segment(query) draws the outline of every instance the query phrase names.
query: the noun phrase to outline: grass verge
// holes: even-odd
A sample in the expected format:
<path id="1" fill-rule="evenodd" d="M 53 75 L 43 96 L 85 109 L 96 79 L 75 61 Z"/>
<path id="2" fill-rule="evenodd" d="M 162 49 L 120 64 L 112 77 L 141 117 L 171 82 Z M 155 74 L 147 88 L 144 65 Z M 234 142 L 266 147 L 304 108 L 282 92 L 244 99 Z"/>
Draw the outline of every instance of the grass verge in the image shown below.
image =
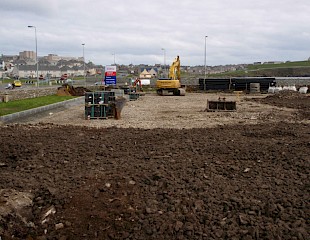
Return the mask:
<path id="1" fill-rule="evenodd" d="M 8 103 L 2 102 L 0 104 L 0 116 L 2 116 L 22 111 L 30 109 L 47 105 L 71 99 L 76 98 L 75 96 L 65 96 L 49 95 L 51 96 L 46 96 L 34 98 L 25 99 L 12 101 L 6 102 Z"/>

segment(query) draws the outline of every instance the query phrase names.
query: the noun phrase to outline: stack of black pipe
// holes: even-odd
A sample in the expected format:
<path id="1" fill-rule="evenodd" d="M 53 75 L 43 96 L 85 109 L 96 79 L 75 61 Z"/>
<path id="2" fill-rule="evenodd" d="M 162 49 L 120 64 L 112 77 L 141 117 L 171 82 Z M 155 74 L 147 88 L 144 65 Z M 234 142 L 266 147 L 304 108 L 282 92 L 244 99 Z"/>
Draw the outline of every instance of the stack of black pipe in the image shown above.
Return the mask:
<path id="1" fill-rule="evenodd" d="M 199 89 L 202 90 L 207 91 L 214 90 L 218 90 L 222 91 L 229 90 L 230 88 L 230 79 L 228 78 L 209 78 L 205 79 L 199 79 Z"/>
<path id="2" fill-rule="evenodd" d="M 199 81 L 199 89 L 205 91 L 210 91 L 214 90 L 221 91 L 226 91 L 230 90 L 235 91 L 250 91 L 250 84 L 253 83 L 259 83 L 260 85 L 260 91 L 262 92 L 266 92 L 270 86 L 276 86 L 276 81 L 274 77 L 256 77 L 252 78 L 248 77 L 242 77 L 238 78 L 237 77 L 233 78 L 210 78 L 204 79 L 200 78 Z"/>
<path id="3" fill-rule="evenodd" d="M 276 85 L 276 81 L 275 78 L 269 77 L 263 77 L 261 78 L 234 78 L 232 79 L 232 83 L 234 86 L 234 90 L 237 91 L 249 91 L 250 89 L 250 84 L 253 83 L 259 83 L 260 85 L 260 91 L 263 92 L 268 91 L 268 89 L 270 86 L 274 86 Z"/>

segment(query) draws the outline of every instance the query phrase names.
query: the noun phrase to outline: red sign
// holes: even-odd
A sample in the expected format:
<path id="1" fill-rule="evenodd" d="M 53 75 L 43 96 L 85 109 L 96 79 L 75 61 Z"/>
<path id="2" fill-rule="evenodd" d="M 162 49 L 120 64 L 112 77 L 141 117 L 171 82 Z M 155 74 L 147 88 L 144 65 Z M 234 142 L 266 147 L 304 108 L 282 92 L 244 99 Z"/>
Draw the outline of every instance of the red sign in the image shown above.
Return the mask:
<path id="1" fill-rule="evenodd" d="M 105 72 L 105 76 L 116 76 L 116 72 Z"/>

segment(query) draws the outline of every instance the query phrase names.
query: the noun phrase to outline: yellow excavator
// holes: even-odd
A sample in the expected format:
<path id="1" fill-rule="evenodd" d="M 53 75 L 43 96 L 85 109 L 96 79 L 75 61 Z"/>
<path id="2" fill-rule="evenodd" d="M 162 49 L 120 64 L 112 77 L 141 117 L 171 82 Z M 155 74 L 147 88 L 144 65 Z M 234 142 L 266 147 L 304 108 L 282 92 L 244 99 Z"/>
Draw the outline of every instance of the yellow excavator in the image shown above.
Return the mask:
<path id="1" fill-rule="evenodd" d="M 157 95 L 168 95 L 172 94 L 178 96 L 185 96 L 186 91 L 184 87 L 181 87 L 180 76 L 180 59 L 178 55 L 170 67 L 169 72 L 168 78 L 159 78 L 156 82 Z"/>

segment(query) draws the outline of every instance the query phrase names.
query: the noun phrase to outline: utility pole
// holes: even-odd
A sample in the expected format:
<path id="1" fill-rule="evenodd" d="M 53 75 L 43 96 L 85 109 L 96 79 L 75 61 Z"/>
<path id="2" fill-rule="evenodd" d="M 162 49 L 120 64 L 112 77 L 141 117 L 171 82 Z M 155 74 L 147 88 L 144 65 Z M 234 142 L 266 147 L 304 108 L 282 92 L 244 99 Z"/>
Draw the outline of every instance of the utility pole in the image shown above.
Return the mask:
<path id="1" fill-rule="evenodd" d="M 35 30 L 35 38 L 36 54 L 36 73 L 37 83 L 37 87 L 39 87 L 39 83 L 38 68 L 38 59 L 37 44 L 37 38 L 36 27 L 34 26 L 28 26 L 28 28 L 34 28 Z"/>
<path id="2" fill-rule="evenodd" d="M 164 48 L 162 48 L 162 49 L 164 53 L 164 67 L 163 72 L 164 70 L 164 75 L 165 77 L 166 67 L 166 52 Z"/>
<path id="3" fill-rule="evenodd" d="M 85 43 L 82 43 L 83 49 L 83 61 L 84 75 L 83 73 L 84 77 L 84 83 L 86 87 L 86 83 L 85 70 L 85 63 L 84 50 Z"/>
<path id="4" fill-rule="evenodd" d="M 111 54 L 114 56 L 114 66 L 115 64 L 115 53 Z"/>
<path id="5" fill-rule="evenodd" d="M 204 62 L 204 69 L 205 67 L 204 72 L 204 79 L 206 79 L 206 40 L 208 36 L 205 36 L 205 49 Z"/>

